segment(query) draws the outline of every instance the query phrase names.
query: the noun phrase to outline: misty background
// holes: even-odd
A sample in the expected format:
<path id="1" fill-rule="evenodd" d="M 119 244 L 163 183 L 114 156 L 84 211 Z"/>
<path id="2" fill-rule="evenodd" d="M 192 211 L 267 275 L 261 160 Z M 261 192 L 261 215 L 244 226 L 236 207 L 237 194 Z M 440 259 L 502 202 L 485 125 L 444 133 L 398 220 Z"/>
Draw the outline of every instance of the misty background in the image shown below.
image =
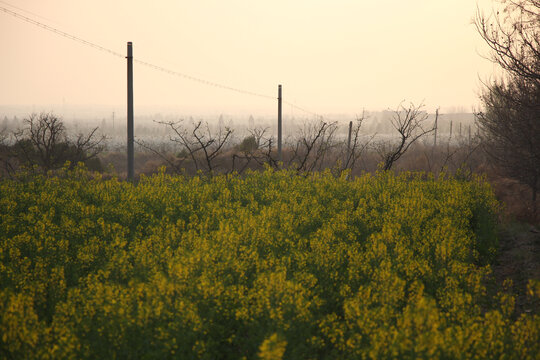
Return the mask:
<path id="1" fill-rule="evenodd" d="M 277 84 L 283 84 L 283 99 L 301 108 L 284 105 L 284 131 L 295 131 L 289 126 L 302 119 L 313 118 L 313 113 L 346 123 L 367 110 L 372 120 L 385 118 L 376 114 L 395 107 L 403 100 L 425 104 L 429 113 L 440 107 L 442 113 L 470 113 L 479 106 L 478 90 L 481 80 L 489 79 L 496 70 L 492 63 L 481 57 L 488 52 L 470 21 L 478 8 L 491 10 L 491 1 L 462 0 L 450 2 L 420 0 L 406 1 L 389 0 L 374 2 L 344 1 L 216 1 L 161 1 L 157 4 L 125 1 L 108 2 L 100 0 L 91 2 L 11 0 L 0 2 L 0 6 L 122 54 L 128 40 L 133 42 L 134 58 L 204 80 L 268 96 L 264 98 L 234 92 L 158 71 L 136 63 L 134 70 L 136 125 L 152 126 L 152 120 L 190 118 L 231 122 L 236 126 L 247 125 L 251 117 L 259 126 L 272 125 L 277 113 Z M 0 59 L 0 118 L 20 118 L 33 112 L 54 112 L 73 125 L 82 128 L 102 124 L 115 129 L 125 123 L 126 83 L 126 61 L 44 30 L 0 11 L 0 46 L 3 50 Z"/>

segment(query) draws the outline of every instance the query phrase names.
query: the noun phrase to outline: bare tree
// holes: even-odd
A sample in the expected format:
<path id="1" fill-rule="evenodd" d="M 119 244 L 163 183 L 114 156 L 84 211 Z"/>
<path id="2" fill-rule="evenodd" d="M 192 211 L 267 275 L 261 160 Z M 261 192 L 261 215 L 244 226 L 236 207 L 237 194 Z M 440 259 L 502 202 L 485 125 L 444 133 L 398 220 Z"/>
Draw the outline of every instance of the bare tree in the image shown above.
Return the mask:
<path id="1" fill-rule="evenodd" d="M 475 136 L 471 139 L 466 140 L 462 137 L 457 139 L 452 144 L 452 133 L 450 132 L 446 143 L 445 150 L 442 152 L 442 144 L 436 149 L 438 154 L 439 162 L 438 172 L 447 171 L 449 167 L 455 170 L 459 169 L 472 171 L 472 164 L 468 162 L 473 158 L 473 155 L 477 153 L 481 143 L 478 136 Z M 434 153 L 435 147 L 432 147 L 431 156 L 436 160 Z"/>
<path id="2" fill-rule="evenodd" d="M 322 168 L 325 159 L 333 149 L 337 147 L 337 143 L 334 141 L 335 133 L 337 129 L 337 122 L 327 122 L 321 119 L 318 123 L 314 123 L 304 124 L 304 126 L 300 131 L 300 136 L 292 145 L 292 156 L 289 162 L 289 166 L 294 166 L 297 172 L 310 172 Z"/>
<path id="3" fill-rule="evenodd" d="M 158 156 L 163 161 L 168 164 L 170 169 L 174 170 L 174 173 L 178 174 L 182 173 L 182 165 L 186 159 L 182 158 L 178 159 L 174 155 L 162 150 L 161 151 L 157 149 L 153 146 L 142 140 L 135 139 L 135 143 L 144 149 Z"/>
<path id="4" fill-rule="evenodd" d="M 419 139 L 425 135 L 435 130 L 435 127 L 424 129 L 424 122 L 428 119 L 428 115 L 423 109 L 423 104 L 416 106 L 411 102 L 407 108 L 401 102 L 393 114 L 391 121 L 392 126 L 397 132 L 400 139 L 395 143 L 384 142 L 377 145 L 377 150 L 384 161 L 383 170 L 390 170 L 396 161 Z"/>
<path id="5" fill-rule="evenodd" d="M 231 137 L 233 130 L 227 127 L 220 126 L 214 133 L 207 122 L 197 121 L 186 125 L 182 119 L 178 121 L 158 122 L 168 126 L 173 132 L 175 136 L 170 139 L 181 145 L 187 152 L 186 156 L 192 160 L 196 170 L 204 170 L 212 175 L 219 166 L 218 161 Z"/>
<path id="6" fill-rule="evenodd" d="M 353 170 L 355 166 L 356 162 L 361 156 L 374 138 L 377 134 L 372 134 L 368 140 L 363 142 L 361 138 L 360 131 L 363 123 L 366 118 L 364 111 L 360 117 L 357 116 L 354 124 L 351 124 L 351 135 L 350 142 L 347 143 L 346 147 L 345 160 L 343 164 L 343 169 L 349 169 Z"/>
<path id="7" fill-rule="evenodd" d="M 37 163 L 46 171 L 51 169 L 58 161 L 61 154 L 58 148 L 60 144 L 65 144 L 66 140 L 65 127 L 61 120 L 54 115 L 42 113 L 41 115 L 33 114 L 24 120 L 25 128 L 21 129 L 15 133 L 16 145 L 20 151 L 20 155 L 26 163 Z"/>
<path id="8" fill-rule="evenodd" d="M 79 162 L 83 162 L 87 163 L 92 160 L 97 159 L 98 154 L 103 150 L 104 137 L 98 137 L 96 133 L 97 128 L 93 129 L 89 134 L 80 134 L 73 139 L 68 136 L 64 125 L 61 119 L 51 113 L 42 113 L 38 115 L 35 113 L 24 119 L 24 127 L 13 133 L 15 142 L 9 149 L 12 158 L 21 165 L 37 165 L 42 171 L 46 171 L 59 168 L 70 160 L 72 167 Z"/>
<path id="9" fill-rule="evenodd" d="M 537 210 L 537 195 L 540 184 L 540 132 L 540 87 L 522 79 L 516 79 L 507 83 L 492 84 L 482 97 L 485 110 L 477 114 L 483 146 L 490 157 L 497 164 L 497 168 L 504 175 L 517 180 L 531 188 L 531 206 L 533 215 L 536 216 Z"/>
<path id="10" fill-rule="evenodd" d="M 72 140 L 68 139 L 68 143 L 71 143 L 73 148 L 75 157 L 73 159 L 79 162 L 86 162 L 89 160 L 94 159 L 102 152 L 104 148 L 103 144 L 105 140 L 105 136 L 98 136 L 96 133 L 99 127 L 96 127 L 86 134 L 80 133 Z"/>
<path id="11" fill-rule="evenodd" d="M 540 78 L 540 0 L 500 0 L 501 10 L 487 16 L 478 9 L 474 23 L 479 34 L 491 50 L 489 58 L 504 69 L 509 75 L 538 82 Z"/>
<path id="12" fill-rule="evenodd" d="M 490 56 L 492 61 L 500 66 L 505 72 L 503 78 L 484 84 L 484 91 L 481 97 L 484 108 L 477 116 L 484 148 L 503 174 L 529 186 L 532 192 L 531 203 L 533 215 L 537 216 L 537 195 L 540 184 L 540 147 L 539 143 L 540 131 L 540 1 L 536 0 L 501 0 L 502 10 L 488 16 L 478 11 L 475 22 L 478 33 L 491 49 Z"/>
<path id="13" fill-rule="evenodd" d="M 265 163 L 277 169 L 278 167 L 278 162 L 275 156 L 273 147 L 274 141 L 273 137 L 266 135 L 269 128 L 254 128 L 248 130 L 250 134 L 237 148 L 237 152 L 233 156 L 232 171 L 237 171 L 241 174 L 250 164 L 254 163 L 259 166 L 265 165 Z"/>

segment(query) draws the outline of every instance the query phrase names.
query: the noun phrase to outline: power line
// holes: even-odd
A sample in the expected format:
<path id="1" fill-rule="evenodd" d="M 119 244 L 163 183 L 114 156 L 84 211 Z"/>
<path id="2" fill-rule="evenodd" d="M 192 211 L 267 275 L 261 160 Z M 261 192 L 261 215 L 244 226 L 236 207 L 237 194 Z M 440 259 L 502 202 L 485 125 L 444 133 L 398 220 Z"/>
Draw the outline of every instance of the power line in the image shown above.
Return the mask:
<path id="1" fill-rule="evenodd" d="M 1 11 L 36 26 L 82 44 L 110 54 L 117 57 L 125 58 L 125 55 L 81 38 L 35 20 L 11 10 L 0 6 Z M 166 68 L 144 61 L 133 58 L 134 62 L 147 67 L 169 74 L 182 77 L 186 79 L 210 86 L 240 93 L 248 95 L 271 99 L 274 101 L 275 97 L 229 86 L 206 80 Z"/>
<path id="2" fill-rule="evenodd" d="M 319 118 L 323 117 L 323 116 L 319 114 L 306 109 L 292 103 L 287 101 L 283 101 L 283 103 L 288 105 L 296 109 L 301 111 Z"/>
<path id="3" fill-rule="evenodd" d="M 0 1 L 0 3 L 2 3 L 9 6 L 10 7 L 17 9 L 23 12 L 34 16 L 41 19 L 46 20 L 50 22 L 54 22 L 52 20 L 34 13 L 21 8 L 11 4 L 5 1 L 1 0 Z"/>
<path id="4" fill-rule="evenodd" d="M 52 20 L 45 17 L 39 15 L 35 13 L 31 12 L 19 7 L 2 0 L 0 0 L 0 3 L 2 3 L 12 8 L 19 10 L 23 12 L 31 15 L 41 19 L 49 21 L 55 23 Z"/>
<path id="5" fill-rule="evenodd" d="M 134 62 L 147 67 L 169 74 L 177 76 L 197 82 L 210 86 L 240 93 L 253 96 L 275 100 L 277 97 L 272 96 L 241 89 L 228 86 L 194 77 L 186 74 L 175 71 L 140 60 L 134 59 Z"/>
<path id="6" fill-rule="evenodd" d="M 80 43 L 110 54 L 118 57 L 125 58 L 125 55 L 119 53 L 110 49 L 101 46 L 83 39 L 60 30 L 50 26 L 37 21 L 13 11 L 3 7 L 0 7 L 0 11 L 1 10 L 6 13 L 29 23 L 59 35 Z"/>
<path id="7" fill-rule="evenodd" d="M 0 6 L 0 10 L 8 14 L 26 22 L 66 38 L 109 54 L 116 57 L 125 58 L 124 54 L 118 52 L 81 38 L 40 22 L 11 10 L 4 7 Z M 215 82 L 195 77 L 187 74 L 172 70 L 144 61 L 133 58 L 134 62 L 161 72 L 180 77 L 209 86 L 231 91 L 247 95 L 274 100 L 277 97 L 251 91 L 233 87 Z M 287 101 L 282 102 L 296 109 L 319 118 L 323 118 L 323 116 Z M 41 16 L 16 7 L 2 0 L 0 2 L 8 5 L 41 18 Z"/>

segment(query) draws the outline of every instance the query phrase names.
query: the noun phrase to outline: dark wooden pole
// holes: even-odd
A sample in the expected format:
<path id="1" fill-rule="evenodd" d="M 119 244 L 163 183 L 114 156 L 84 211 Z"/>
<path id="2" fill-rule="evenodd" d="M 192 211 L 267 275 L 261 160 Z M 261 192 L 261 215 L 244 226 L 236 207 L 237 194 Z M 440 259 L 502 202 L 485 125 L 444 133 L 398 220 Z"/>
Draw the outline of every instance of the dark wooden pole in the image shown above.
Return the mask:
<path id="1" fill-rule="evenodd" d="M 282 85 L 278 85 L 278 159 L 281 163 L 283 161 L 282 154 Z"/>
<path id="2" fill-rule="evenodd" d="M 347 155 L 346 162 L 348 166 L 348 161 L 350 157 L 351 145 L 352 127 L 353 123 L 351 120 L 349 123 L 348 135 L 347 146 Z"/>
<path id="3" fill-rule="evenodd" d="M 133 106 L 134 108 L 133 99 L 133 63 L 132 42 L 128 42 L 127 45 L 127 110 L 127 153 L 128 181 L 133 182 L 134 178 L 134 115 Z"/>
<path id="4" fill-rule="evenodd" d="M 437 139 L 438 121 L 438 113 L 439 109 L 437 107 L 435 116 L 434 133 L 434 147 L 438 146 L 437 145 Z"/>

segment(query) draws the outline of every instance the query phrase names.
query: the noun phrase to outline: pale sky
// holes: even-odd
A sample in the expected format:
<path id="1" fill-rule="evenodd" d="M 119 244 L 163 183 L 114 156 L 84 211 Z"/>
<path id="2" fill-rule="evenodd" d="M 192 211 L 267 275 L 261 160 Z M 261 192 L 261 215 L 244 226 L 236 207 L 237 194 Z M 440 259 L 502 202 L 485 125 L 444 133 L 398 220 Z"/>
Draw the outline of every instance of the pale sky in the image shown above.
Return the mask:
<path id="1" fill-rule="evenodd" d="M 129 1 L 125 0 L 10 0 L 0 2 L 0 6 L 125 55 L 127 41 L 132 41 L 135 58 L 196 77 L 229 86 L 277 97 L 277 86 L 282 83 L 284 99 L 316 113 L 360 113 L 362 109 L 375 110 L 394 108 L 402 100 L 426 103 L 426 109 L 460 107 L 468 111 L 479 104 L 480 79 L 487 79 L 495 70 L 493 64 L 480 56 L 489 52 L 471 24 L 477 6 L 489 12 L 494 3 L 488 0 L 197 0 Z M 61 104 L 108 106 L 124 111 L 126 101 L 126 60 L 80 44 L 13 17 L 0 10 L 0 105 L 31 105 L 47 110 Z M 182 112 L 201 113 L 275 114 L 277 101 L 239 94 L 166 74 L 134 64 L 135 109 L 152 107 L 156 111 L 172 107 Z"/>

